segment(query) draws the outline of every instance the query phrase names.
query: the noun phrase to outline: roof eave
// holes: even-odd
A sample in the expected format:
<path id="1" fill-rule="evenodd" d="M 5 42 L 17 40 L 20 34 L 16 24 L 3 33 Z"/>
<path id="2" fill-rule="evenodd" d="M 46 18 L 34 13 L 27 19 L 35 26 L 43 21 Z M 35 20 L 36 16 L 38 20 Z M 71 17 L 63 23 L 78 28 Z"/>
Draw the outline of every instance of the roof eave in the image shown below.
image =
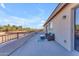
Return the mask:
<path id="1" fill-rule="evenodd" d="M 48 22 L 52 20 L 55 15 L 57 14 L 60 9 L 63 9 L 61 8 L 67 4 L 69 3 L 59 3 L 58 5 L 49 17 L 48 19 L 43 26 L 45 26 Z"/>

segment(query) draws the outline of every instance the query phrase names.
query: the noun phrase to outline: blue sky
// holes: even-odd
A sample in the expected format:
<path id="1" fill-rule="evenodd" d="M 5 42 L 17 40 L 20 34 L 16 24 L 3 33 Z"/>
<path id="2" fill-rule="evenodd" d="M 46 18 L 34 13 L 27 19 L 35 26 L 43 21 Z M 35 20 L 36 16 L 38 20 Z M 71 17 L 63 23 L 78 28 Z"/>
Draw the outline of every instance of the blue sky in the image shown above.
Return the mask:
<path id="1" fill-rule="evenodd" d="M 4 25 L 8 24 L 20 26 L 19 25 L 26 27 L 38 28 L 42 28 L 42 26 L 47 19 L 56 7 L 58 4 L 56 3 L 7 3 L 5 4 L 1 3 L 0 6 L 0 25 Z"/>

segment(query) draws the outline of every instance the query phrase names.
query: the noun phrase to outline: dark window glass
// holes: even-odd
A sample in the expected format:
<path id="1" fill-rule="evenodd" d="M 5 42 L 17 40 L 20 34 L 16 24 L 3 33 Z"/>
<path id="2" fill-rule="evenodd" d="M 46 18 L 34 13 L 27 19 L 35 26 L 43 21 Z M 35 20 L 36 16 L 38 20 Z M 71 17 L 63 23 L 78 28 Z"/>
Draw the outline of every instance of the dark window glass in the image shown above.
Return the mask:
<path id="1" fill-rule="evenodd" d="M 78 52 L 79 50 L 79 8 L 78 8 L 76 9 L 75 10 L 75 15 L 74 13 L 75 19 L 74 18 L 75 21 L 75 48 Z"/>

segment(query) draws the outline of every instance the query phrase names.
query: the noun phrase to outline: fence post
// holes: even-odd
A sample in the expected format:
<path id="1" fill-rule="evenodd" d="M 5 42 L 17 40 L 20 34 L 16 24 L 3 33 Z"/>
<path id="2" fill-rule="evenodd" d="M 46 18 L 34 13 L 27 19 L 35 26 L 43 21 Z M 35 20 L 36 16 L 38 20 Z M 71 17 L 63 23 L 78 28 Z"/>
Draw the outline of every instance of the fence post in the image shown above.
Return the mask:
<path id="1" fill-rule="evenodd" d="M 3 34 L 2 36 L 2 44 L 3 42 Z"/>
<path id="2" fill-rule="evenodd" d="M 17 40 L 19 37 L 19 33 L 17 33 Z"/>
<path id="3" fill-rule="evenodd" d="M 5 37 L 5 43 L 7 41 L 6 38 L 6 34 Z"/>
<path id="4" fill-rule="evenodd" d="M 24 37 L 25 35 L 27 33 L 24 33 Z"/>
<path id="5" fill-rule="evenodd" d="M 10 41 L 11 39 L 11 37 L 12 33 L 10 36 Z"/>

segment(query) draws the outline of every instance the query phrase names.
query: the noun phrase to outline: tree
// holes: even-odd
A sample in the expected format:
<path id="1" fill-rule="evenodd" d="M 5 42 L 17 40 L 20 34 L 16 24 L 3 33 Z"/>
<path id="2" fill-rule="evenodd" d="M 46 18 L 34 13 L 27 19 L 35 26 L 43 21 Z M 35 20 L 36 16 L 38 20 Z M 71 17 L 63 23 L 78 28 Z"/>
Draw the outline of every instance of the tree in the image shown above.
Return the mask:
<path id="1" fill-rule="evenodd" d="M 25 27 L 13 25 L 8 24 L 6 25 L 0 26 L 0 31 L 6 31 L 4 32 L 13 31 L 21 31 L 32 32 L 36 30 L 34 29 L 29 27 Z"/>

